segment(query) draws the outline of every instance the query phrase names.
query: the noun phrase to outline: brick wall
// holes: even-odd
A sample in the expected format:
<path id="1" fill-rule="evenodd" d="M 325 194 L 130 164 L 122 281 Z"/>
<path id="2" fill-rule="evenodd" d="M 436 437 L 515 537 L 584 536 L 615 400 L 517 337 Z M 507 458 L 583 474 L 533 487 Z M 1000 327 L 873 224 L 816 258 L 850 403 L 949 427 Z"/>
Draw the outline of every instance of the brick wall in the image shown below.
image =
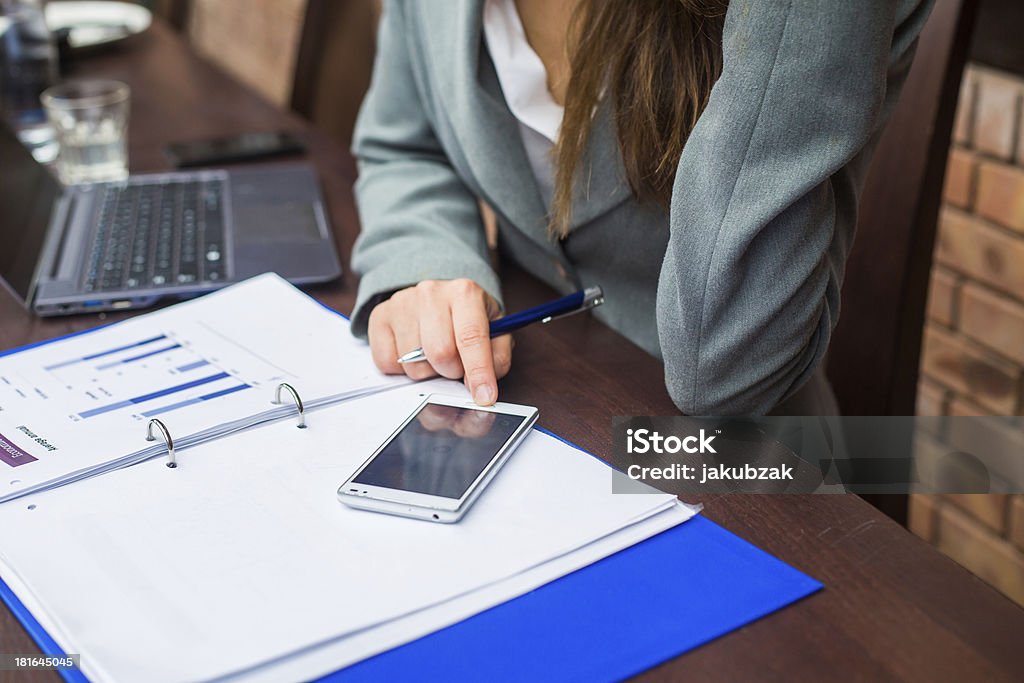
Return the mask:
<path id="1" fill-rule="evenodd" d="M 917 411 L 919 415 L 1024 415 L 1024 78 L 974 65 L 967 68 L 961 89 L 940 214 L 922 354 Z M 910 529 L 1017 602 L 1024 604 L 1024 495 L 979 495 L 911 496 Z M 1010 434 L 997 447 L 1024 458 L 1024 443 Z"/>

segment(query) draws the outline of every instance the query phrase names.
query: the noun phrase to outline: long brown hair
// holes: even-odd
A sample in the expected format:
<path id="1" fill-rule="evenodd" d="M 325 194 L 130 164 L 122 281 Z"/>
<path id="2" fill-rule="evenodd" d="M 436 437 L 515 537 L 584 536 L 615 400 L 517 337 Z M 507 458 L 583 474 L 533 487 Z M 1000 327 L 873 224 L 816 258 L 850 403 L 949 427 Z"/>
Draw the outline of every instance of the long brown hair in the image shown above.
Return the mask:
<path id="1" fill-rule="evenodd" d="M 554 148 L 555 182 L 550 230 L 554 236 L 565 237 L 570 227 L 574 184 L 591 130 L 593 112 L 601 97 L 609 98 L 627 180 L 637 200 L 669 205 L 676 168 L 684 145 L 708 99 L 712 86 L 722 70 L 721 36 L 727 0 L 580 0 L 572 19 L 568 43 L 571 70 L 559 138 Z"/>

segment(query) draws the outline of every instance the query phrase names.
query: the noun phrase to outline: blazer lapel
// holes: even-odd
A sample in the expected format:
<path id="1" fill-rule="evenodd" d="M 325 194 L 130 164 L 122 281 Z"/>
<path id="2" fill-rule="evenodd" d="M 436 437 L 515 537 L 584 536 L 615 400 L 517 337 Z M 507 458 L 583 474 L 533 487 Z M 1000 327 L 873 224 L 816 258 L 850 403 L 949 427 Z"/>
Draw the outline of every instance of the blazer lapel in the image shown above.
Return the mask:
<path id="1" fill-rule="evenodd" d="M 471 170 L 485 200 L 505 219 L 534 238 L 547 243 L 547 215 L 519 135 L 518 124 L 507 108 L 491 64 L 482 64 L 482 18 L 483 0 L 460 0 L 444 5 L 454 13 L 433 12 L 427 38 L 433 74 L 440 89 L 438 100 L 445 111 L 460 147 L 460 151 Z M 484 81 L 488 86 L 481 85 L 481 68 Z"/>
<path id="2" fill-rule="evenodd" d="M 484 0 L 457 0 L 444 5 L 450 12 L 424 11 L 428 26 L 425 34 L 432 74 L 436 77 L 438 101 L 442 103 L 466 161 L 473 173 L 485 200 L 508 221 L 551 251 L 561 251 L 548 235 L 548 216 L 522 143 L 517 121 L 508 108 L 482 38 L 482 16 Z M 603 100 L 597 110 L 587 150 L 581 163 L 575 188 L 571 229 L 575 230 L 612 209 L 630 196 L 618 150 L 610 106 Z"/>

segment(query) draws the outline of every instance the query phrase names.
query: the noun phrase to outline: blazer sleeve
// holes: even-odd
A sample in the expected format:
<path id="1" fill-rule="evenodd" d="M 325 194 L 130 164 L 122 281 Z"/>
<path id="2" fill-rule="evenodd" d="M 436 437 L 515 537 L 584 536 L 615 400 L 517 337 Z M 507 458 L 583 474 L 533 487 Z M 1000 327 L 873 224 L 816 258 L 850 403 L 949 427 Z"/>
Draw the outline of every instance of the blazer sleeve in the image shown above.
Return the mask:
<path id="1" fill-rule="evenodd" d="M 485 234 L 477 200 L 455 173 L 437 137 L 421 95 L 409 48 L 415 37 L 406 24 L 402 4 L 393 0 L 386 2 L 379 32 L 373 78 L 358 117 L 353 144 L 359 171 L 355 192 L 362 228 L 353 251 L 352 268 L 361 275 L 351 326 L 355 336 L 365 337 L 371 308 L 395 291 L 428 279 L 470 278 L 501 303 L 499 281 L 490 264 Z"/>
<path id="2" fill-rule="evenodd" d="M 917 34 L 931 3 L 917 3 L 902 17 L 898 2 L 850 2 L 846 0 L 733 0 L 726 16 L 723 39 L 723 71 L 681 155 L 671 201 L 669 242 L 659 281 L 657 300 L 658 329 L 669 393 L 682 412 L 697 415 L 764 414 L 805 384 L 821 361 L 838 318 L 843 270 L 856 225 L 856 205 L 874 141 L 909 67 Z"/>

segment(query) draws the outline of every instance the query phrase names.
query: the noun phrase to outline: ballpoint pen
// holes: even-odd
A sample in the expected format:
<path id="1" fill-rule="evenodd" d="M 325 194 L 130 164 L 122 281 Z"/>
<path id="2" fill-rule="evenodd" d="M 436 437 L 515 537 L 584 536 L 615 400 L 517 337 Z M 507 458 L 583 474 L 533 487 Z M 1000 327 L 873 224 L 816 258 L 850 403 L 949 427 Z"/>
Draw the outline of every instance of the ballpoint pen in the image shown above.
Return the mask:
<path id="1" fill-rule="evenodd" d="M 593 286 L 550 302 L 491 321 L 490 326 L 490 337 L 494 338 L 511 332 L 536 322 L 547 323 L 556 319 L 588 310 L 600 305 L 604 302 L 603 292 L 600 286 Z M 397 361 L 402 364 L 424 361 L 427 356 L 422 348 L 418 348 L 401 356 Z"/>

